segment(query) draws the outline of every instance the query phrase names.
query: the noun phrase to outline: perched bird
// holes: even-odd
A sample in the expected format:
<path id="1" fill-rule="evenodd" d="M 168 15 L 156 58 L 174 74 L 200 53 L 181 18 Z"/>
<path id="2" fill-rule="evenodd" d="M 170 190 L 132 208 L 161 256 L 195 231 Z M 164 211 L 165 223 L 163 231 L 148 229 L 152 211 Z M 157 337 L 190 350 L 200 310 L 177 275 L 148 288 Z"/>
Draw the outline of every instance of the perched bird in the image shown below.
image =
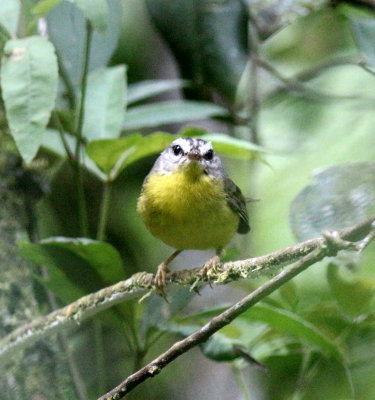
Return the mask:
<path id="1" fill-rule="evenodd" d="M 211 143 L 198 138 L 178 138 L 172 142 L 170 146 L 161 153 L 150 172 L 145 179 L 138 201 L 137 209 L 149 231 L 155 236 L 171 247 L 177 249 L 169 258 L 159 265 L 155 278 L 155 285 L 162 290 L 165 285 L 168 265 L 181 251 L 189 249 L 216 249 L 216 255 L 206 263 L 203 270 L 205 273 L 220 261 L 219 256 L 223 248 L 231 239 L 236 232 L 244 234 L 250 231 L 245 199 L 240 190 L 227 175 L 218 156 L 214 151 Z"/>

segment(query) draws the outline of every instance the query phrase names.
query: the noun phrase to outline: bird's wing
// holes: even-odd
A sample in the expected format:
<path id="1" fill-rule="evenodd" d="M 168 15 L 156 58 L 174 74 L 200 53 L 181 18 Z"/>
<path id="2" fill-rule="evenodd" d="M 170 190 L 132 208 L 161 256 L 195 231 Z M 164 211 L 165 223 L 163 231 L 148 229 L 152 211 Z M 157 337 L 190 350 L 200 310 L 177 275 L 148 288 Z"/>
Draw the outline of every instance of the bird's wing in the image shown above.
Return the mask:
<path id="1" fill-rule="evenodd" d="M 225 176 L 224 183 L 224 190 L 226 195 L 227 201 L 231 209 L 237 214 L 238 214 L 240 219 L 238 227 L 237 232 L 243 234 L 247 233 L 250 230 L 248 214 L 246 207 L 246 201 L 241 191 L 231 179 Z"/>

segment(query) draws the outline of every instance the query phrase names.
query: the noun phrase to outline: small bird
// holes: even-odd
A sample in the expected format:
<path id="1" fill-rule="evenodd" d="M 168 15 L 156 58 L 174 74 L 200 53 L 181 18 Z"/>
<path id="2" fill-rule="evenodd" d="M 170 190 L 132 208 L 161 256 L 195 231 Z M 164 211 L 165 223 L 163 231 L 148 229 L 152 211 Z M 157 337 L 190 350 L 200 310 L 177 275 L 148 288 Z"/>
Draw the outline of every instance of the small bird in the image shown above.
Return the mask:
<path id="1" fill-rule="evenodd" d="M 202 270 L 205 274 L 220 261 L 220 255 L 224 246 L 229 242 L 236 232 L 244 234 L 250 230 L 245 198 L 239 189 L 227 175 L 218 156 L 214 151 L 211 143 L 199 138 L 178 138 L 172 142 L 170 146 L 162 152 L 144 181 L 137 205 L 137 210 L 149 231 L 168 245 L 176 249 L 172 255 L 159 265 L 155 277 L 154 285 L 162 291 L 166 283 L 166 275 L 169 271 L 168 266 L 173 259 L 183 250 L 192 249 L 204 250 L 209 249 L 216 249 L 216 256 L 207 261 Z"/>

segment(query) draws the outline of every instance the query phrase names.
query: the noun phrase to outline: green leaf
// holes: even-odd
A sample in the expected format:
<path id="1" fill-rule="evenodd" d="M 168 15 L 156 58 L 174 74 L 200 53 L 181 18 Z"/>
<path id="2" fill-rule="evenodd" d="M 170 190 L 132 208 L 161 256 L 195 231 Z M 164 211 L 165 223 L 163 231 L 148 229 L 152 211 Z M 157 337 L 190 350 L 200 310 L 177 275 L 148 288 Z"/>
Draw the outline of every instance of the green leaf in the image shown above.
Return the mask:
<path id="1" fill-rule="evenodd" d="M 129 130 L 150 127 L 154 127 L 167 124 L 177 123 L 181 123 L 189 121 L 200 120 L 216 117 L 221 117 L 228 116 L 227 110 L 220 106 L 211 103 L 191 101 L 166 101 L 148 105 L 144 105 L 130 108 L 126 115 L 123 127 L 124 129 Z"/>
<path id="2" fill-rule="evenodd" d="M 215 151 L 225 156 L 233 158 L 245 159 L 260 158 L 261 153 L 266 151 L 259 146 L 258 146 L 246 140 L 235 138 L 223 133 L 210 133 L 201 127 L 189 126 L 185 126 L 176 135 L 184 137 L 199 137 L 207 141 L 212 142 Z"/>
<path id="3" fill-rule="evenodd" d="M 202 323 L 200 322 L 205 321 L 209 318 L 212 318 L 218 314 L 224 311 L 232 305 L 228 303 L 229 304 L 223 304 L 208 308 L 201 311 L 200 312 L 188 315 L 178 320 L 183 322 L 187 321 L 197 323 Z"/>
<path id="4" fill-rule="evenodd" d="M 90 141 L 95 139 L 114 138 L 118 137 L 121 131 L 124 117 L 126 85 L 125 66 L 117 66 L 115 67 L 97 70 L 89 75 L 88 80 L 87 92 L 85 102 L 85 112 L 83 128 L 84 137 Z"/>
<path id="5" fill-rule="evenodd" d="M 202 351 L 206 357 L 216 361 L 223 361 L 228 362 L 234 360 L 240 356 L 236 350 L 236 346 L 240 346 L 244 344 L 240 341 L 241 331 L 236 327 L 235 323 L 224 327 L 218 332 L 213 335 L 204 343 L 201 346 Z"/>
<path id="6" fill-rule="evenodd" d="M 60 134 L 57 130 L 51 129 L 47 129 L 43 138 L 42 147 L 57 156 L 65 158 L 67 157 L 67 155 L 61 139 Z M 92 160 L 87 156 L 86 152 L 83 152 L 83 156 L 81 158 L 82 165 L 95 175 L 101 180 L 104 181 L 106 178 L 102 172 L 98 168 Z M 65 132 L 64 135 L 66 143 L 72 154 L 75 151 L 76 141 L 75 137 Z"/>
<path id="7" fill-rule="evenodd" d="M 348 314 L 351 317 L 357 317 L 366 312 L 370 312 L 370 308 L 375 292 L 375 287 L 373 282 L 363 280 L 359 280 L 351 282 L 341 278 L 339 274 L 339 267 L 332 263 L 328 266 L 327 273 L 327 278 L 332 294 L 344 312 Z"/>
<path id="8" fill-rule="evenodd" d="M 202 136 L 207 134 L 208 132 L 207 130 L 201 127 L 197 126 L 184 126 L 179 130 L 177 135 L 181 137 L 202 137 Z"/>
<path id="9" fill-rule="evenodd" d="M 39 275 L 35 277 L 39 282 L 56 295 L 57 298 L 61 300 L 65 304 L 69 304 L 86 295 L 88 293 L 69 279 L 66 275 L 63 270 L 57 268 L 51 267 L 51 262 L 48 256 L 33 254 L 34 249 L 30 249 L 26 250 L 21 247 L 21 249 L 25 257 L 35 262 L 48 268 L 48 280 L 42 279 Z"/>
<path id="10" fill-rule="evenodd" d="M 366 60 L 372 67 L 375 67 L 375 45 L 373 39 L 375 32 L 375 20 L 371 17 L 365 17 L 353 14 L 351 14 L 349 19 L 351 23 L 354 36 L 358 46 Z"/>
<path id="11" fill-rule="evenodd" d="M 52 44 L 48 41 L 39 37 L 34 36 L 23 39 L 8 41 L 5 46 L 2 60 L 1 79 L 2 92 L 11 133 L 24 160 L 29 163 L 36 154 L 42 141 L 44 132 L 54 105 L 57 92 L 58 77 L 56 56 Z"/>
<path id="12" fill-rule="evenodd" d="M 297 286 L 293 280 L 291 280 L 280 287 L 278 291 L 279 291 L 280 296 L 287 304 L 293 308 L 298 304 L 299 298 L 297 292 Z"/>
<path id="13" fill-rule="evenodd" d="M 246 3 L 239 1 L 223 1 L 215 2 L 183 0 L 147 0 L 146 4 L 153 22 L 168 44 L 181 67 L 182 76 L 190 78 L 199 85 L 213 89 L 227 100 L 232 101 L 236 90 L 239 79 L 249 57 L 248 48 L 248 11 Z"/>
<path id="14" fill-rule="evenodd" d="M 182 88 L 188 86 L 188 81 L 183 80 L 179 79 L 167 79 L 163 80 L 146 80 L 136 83 L 130 84 L 128 88 L 128 104 L 130 104 L 144 100 L 151 97 L 162 94 L 166 92 Z"/>
<path id="15" fill-rule="evenodd" d="M 271 327 L 296 336 L 301 340 L 303 339 L 316 346 L 321 351 L 334 357 L 341 361 L 344 358 L 339 347 L 327 337 L 314 325 L 297 314 L 278 308 L 262 305 L 256 305 L 249 310 L 242 314 L 239 318 L 252 322 L 256 321 L 264 323 Z"/>
<path id="16" fill-rule="evenodd" d="M 158 153 L 166 148 L 173 140 L 176 136 L 163 132 L 157 132 L 144 137 L 139 134 L 136 134 L 118 139 L 114 139 L 98 140 L 90 142 L 87 147 L 87 154 L 104 173 L 112 180 L 116 178 L 121 172 L 125 168 L 132 163 L 146 156 Z"/>
<path id="17" fill-rule="evenodd" d="M 84 15 L 86 19 L 90 21 L 94 28 L 101 32 L 105 31 L 107 29 L 108 23 L 109 14 L 107 2 L 106 0 L 67 0 L 73 3 L 79 8 L 80 8 Z"/>
<path id="18" fill-rule="evenodd" d="M 233 158 L 246 159 L 261 158 L 259 154 L 265 151 L 259 146 L 253 144 L 248 141 L 242 139 L 234 138 L 226 134 L 216 133 L 206 133 L 201 136 L 202 139 L 212 142 L 215 151 L 225 156 Z"/>
<path id="19" fill-rule="evenodd" d="M 56 287 L 63 286 L 69 282 L 70 294 L 73 293 L 72 284 L 75 289 L 77 294 L 81 292 L 88 293 L 97 290 L 107 284 L 112 284 L 124 278 L 123 266 L 121 258 L 117 250 L 107 243 L 83 238 L 75 238 L 55 237 L 43 240 L 37 244 L 22 242 L 18 245 L 22 256 L 32 261 L 46 266 L 53 272 L 52 281 L 50 279 L 50 284 Z"/>
<path id="20" fill-rule="evenodd" d="M 66 158 L 67 156 L 63 143 L 58 130 L 47 128 L 42 142 L 42 147 L 47 149 L 54 154 L 58 156 Z M 75 151 L 76 141 L 75 137 L 65 132 L 65 141 L 72 154 Z"/>
<path id="21" fill-rule="evenodd" d="M 238 339 L 241 333 L 234 325 L 230 325 L 223 328 L 212 336 L 204 343 L 200 345 L 201 350 L 207 357 L 216 361 L 231 361 L 239 356 L 234 347 L 243 343 Z M 165 323 L 158 326 L 161 330 L 176 334 L 184 338 L 199 330 L 202 326 L 186 324 L 178 323 Z"/>
<path id="22" fill-rule="evenodd" d="M 21 2 L 18 0 L 1 0 L 0 9 L 0 23 L 6 30 L 9 34 L 9 36 L 16 36 L 18 25 L 19 16 L 20 10 L 20 6 Z"/>
<path id="23" fill-rule="evenodd" d="M 31 14 L 38 15 L 39 17 L 44 16 L 50 12 L 53 8 L 63 0 L 41 0 L 43 1 L 39 1 L 31 10 Z"/>
<path id="24" fill-rule="evenodd" d="M 168 303 L 160 295 L 154 294 L 148 297 L 144 302 L 145 308 L 142 314 L 141 325 L 143 331 L 146 335 L 155 329 L 163 331 L 168 331 L 172 332 L 172 330 L 168 330 L 169 323 L 165 322 L 173 315 L 179 315 L 181 310 L 187 305 L 194 296 L 194 293 L 187 288 L 175 286 L 168 288 Z"/>
<path id="25" fill-rule="evenodd" d="M 313 183 L 302 190 L 293 201 L 290 208 L 290 224 L 297 239 L 303 241 L 320 235 L 326 229 L 341 229 L 355 224 L 375 213 L 375 162 L 352 162 L 338 165 L 320 170 L 315 174 Z"/>
<path id="26" fill-rule="evenodd" d="M 316 347 L 321 351 L 340 360 L 344 359 L 343 358 L 340 348 L 311 323 L 295 313 L 282 309 L 266 305 L 260 305 L 258 304 L 242 314 L 230 325 L 222 329 L 217 333 L 203 347 L 205 354 L 212 359 L 218 360 L 230 361 L 239 355 L 232 346 L 241 345 L 247 348 L 253 340 L 259 341 L 259 335 L 264 329 L 254 324 L 256 322 L 261 322 L 278 331 L 296 336 L 298 340 L 304 340 L 310 343 Z M 182 334 L 186 333 L 182 328 L 190 327 L 189 334 L 193 331 L 193 326 L 201 325 L 213 317 L 222 312 L 229 307 L 224 305 L 202 311 L 193 315 L 190 315 L 180 320 L 180 322 L 172 325 L 175 332 Z M 262 349 L 260 353 L 269 354 L 266 349 Z"/>
<path id="27" fill-rule="evenodd" d="M 53 43 L 59 56 L 59 60 L 70 82 L 74 92 L 78 98 L 78 88 L 81 82 L 85 40 L 86 36 L 85 18 L 80 10 L 73 3 L 66 1 L 62 1 L 48 13 L 47 17 L 48 30 L 49 38 Z M 94 30 L 92 38 L 89 63 L 89 72 L 107 66 L 110 59 L 117 46 L 119 37 L 122 11 L 121 5 L 119 1 L 108 1 L 109 11 L 109 20 L 108 27 L 104 33 Z"/>

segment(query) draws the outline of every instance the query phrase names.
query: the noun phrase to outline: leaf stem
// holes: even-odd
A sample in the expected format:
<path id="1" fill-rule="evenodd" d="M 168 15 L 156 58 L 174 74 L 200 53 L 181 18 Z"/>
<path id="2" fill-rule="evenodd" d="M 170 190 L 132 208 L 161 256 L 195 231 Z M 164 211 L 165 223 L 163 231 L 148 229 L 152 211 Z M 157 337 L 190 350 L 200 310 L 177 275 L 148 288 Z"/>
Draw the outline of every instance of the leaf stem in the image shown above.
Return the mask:
<path id="1" fill-rule="evenodd" d="M 112 182 L 108 180 L 107 179 L 104 183 L 103 192 L 100 210 L 100 211 L 97 234 L 97 240 L 101 240 L 101 241 L 105 240 L 105 235 L 109 212 L 110 199 L 111 195 Z"/>
<path id="2" fill-rule="evenodd" d="M 58 62 L 58 66 L 61 78 L 65 85 L 66 89 L 66 97 L 69 103 L 70 108 L 72 109 L 76 109 L 76 92 L 73 84 L 70 78 L 66 68 L 59 54 L 58 50 L 56 50 L 56 53 Z"/>
<path id="3" fill-rule="evenodd" d="M 93 29 L 89 21 L 86 21 L 86 36 L 84 54 L 84 60 L 81 83 L 81 94 L 78 107 L 76 130 L 76 135 L 77 139 L 75 151 L 75 158 L 77 162 L 76 169 L 76 179 L 78 202 L 79 224 L 81 234 L 86 237 L 89 236 L 89 232 L 87 207 L 84 190 L 83 174 L 83 170 L 81 161 L 83 141 L 83 136 L 84 108 L 87 86 L 90 53 L 93 31 Z"/>
<path id="4" fill-rule="evenodd" d="M 61 120 L 56 110 L 52 110 L 52 120 L 57 127 L 61 141 L 63 145 L 66 155 L 72 167 L 74 167 L 75 160 L 71 150 L 66 139 L 64 130 L 62 125 Z"/>

